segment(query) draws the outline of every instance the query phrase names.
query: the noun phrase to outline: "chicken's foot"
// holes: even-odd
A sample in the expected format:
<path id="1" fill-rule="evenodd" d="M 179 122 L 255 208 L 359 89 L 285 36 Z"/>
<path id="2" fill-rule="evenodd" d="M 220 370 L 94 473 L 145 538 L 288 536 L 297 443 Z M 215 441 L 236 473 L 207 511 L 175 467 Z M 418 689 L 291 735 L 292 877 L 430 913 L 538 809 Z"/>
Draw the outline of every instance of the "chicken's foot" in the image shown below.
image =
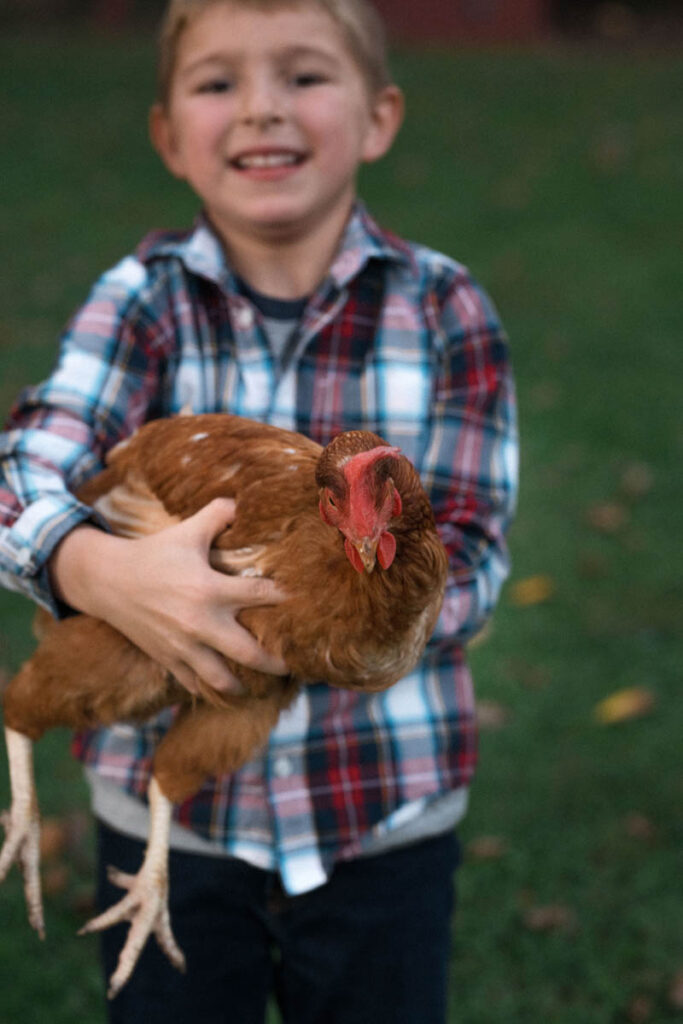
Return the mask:
<path id="1" fill-rule="evenodd" d="M 130 875 L 109 867 L 109 878 L 118 887 L 128 890 L 127 894 L 114 906 L 86 924 L 80 931 L 81 935 L 103 930 L 115 924 L 130 920 L 131 925 L 126 942 L 121 952 L 116 969 L 110 980 L 108 998 L 114 998 L 129 979 L 149 935 L 153 932 L 160 946 L 174 966 L 184 972 L 185 958 L 172 933 L 168 903 L 168 852 L 172 805 L 162 792 L 156 780 L 152 778 L 149 789 L 150 815 L 150 831 L 143 865 L 137 875 Z"/>
<path id="2" fill-rule="evenodd" d="M 29 922 L 42 939 L 45 935 L 40 874 L 40 822 L 33 770 L 32 741 L 26 736 L 6 726 L 5 733 L 10 775 L 11 797 L 11 809 L 0 814 L 0 822 L 7 833 L 0 855 L 0 883 L 4 880 L 12 864 L 18 862 L 22 871 Z"/>

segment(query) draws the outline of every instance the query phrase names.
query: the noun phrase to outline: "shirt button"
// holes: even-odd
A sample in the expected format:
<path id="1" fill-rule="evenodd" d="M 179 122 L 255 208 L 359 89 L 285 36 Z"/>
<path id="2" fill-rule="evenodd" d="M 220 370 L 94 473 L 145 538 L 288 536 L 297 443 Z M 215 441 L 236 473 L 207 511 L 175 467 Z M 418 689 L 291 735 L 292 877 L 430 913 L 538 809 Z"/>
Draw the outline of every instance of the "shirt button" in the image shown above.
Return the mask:
<path id="1" fill-rule="evenodd" d="M 283 779 L 290 777 L 293 772 L 293 766 L 290 758 L 283 756 L 277 758 L 274 764 L 274 771 L 277 777 Z"/>
<path id="2" fill-rule="evenodd" d="M 33 553 L 30 548 L 24 547 L 18 553 L 16 557 L 16 561 L 19 567 L 24 570 L 29 571 L 33 570 Z"/>
<path id="3" fill-rule="evenodd" d="M 253 326 L 254 318 L 251 308 L 245 304 L 240 304 L 236 311 L 236 323 L 238 328 L 242 330 L 248 330 Z"/>

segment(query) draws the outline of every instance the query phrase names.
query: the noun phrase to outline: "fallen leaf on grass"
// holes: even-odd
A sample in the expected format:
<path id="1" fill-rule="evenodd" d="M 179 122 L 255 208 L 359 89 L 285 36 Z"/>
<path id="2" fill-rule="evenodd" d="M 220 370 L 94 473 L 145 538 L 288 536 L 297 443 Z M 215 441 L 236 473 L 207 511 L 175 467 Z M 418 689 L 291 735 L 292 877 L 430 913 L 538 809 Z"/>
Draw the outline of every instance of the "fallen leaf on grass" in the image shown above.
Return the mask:
<path id="1" fill-rule="evenodd" d="M 654 482 L 654 474 L 652 469 L 647 463 L 639 462 L 633 462 L 626 466 L 622 472 L 620 480 L 620 489 L 627 498 L 634 499 L 642 498 L 652 489 Z"/>
<path id="2" fill-rule="evenodd" d="M 71 896 L 69 901 L 72 911 L 78 916 L 88 919 L 93 917 L 96 912 L 96 905 L 95 894 L 91 886 L 84 888 L 78 888 Z"/>
<path id="3" fill-rule="evenodd" d="M 522 920 L 524 925 L 528 930 L 536 932 L 547 932 L 556 931 L 569 932 L 575 930 L 578 923 L 576 914 L 573 909 L 563 904 L 549 904 L 528 907 L 523 913 Z"/>
<path id="4" fill-rule="evenodd" d="M 67 845 L 67 856 L 72 865 L 82 874 L 91 875 L 93 870 L 93 853 L 90 839 L 91 825 L 91 819 L 85 811 L 79 810 L 72 810 L 65 818 Z"/>
<path id="5" fill-rule="evenodd" d="M 517 607 L 525 607 L 543 603 L 552 597 L 556 589 L 554 581 L 549 575 L 538 574 L 515 582 L 510 589 L 510 602 Z"/>
<path id="6" fill-rule="evenodd" d="M 468 642 L 468 649 L 476 649 L 484 645 L 490 638 L 492 633 L 491 620 L 489 620 L 484 625 Z"/>
<path id="7" fill-rule="evenodd" d="M 508 708 L 498 702 L 491 700 L 479 700 L 476 705 L 476 711 L 477 723 L 480 728 L 494 730 L 503 728 L 510 720 L 511 714 Z"/>
<path id="8" fill-rule="evenodd" d="M 58 818 L 44 818 L 41 824 L 40 841 L 40 852 L 42 861 L 55 860 L 63 853 L 67 845 L 68 836 L 66 823 Z"/>
<path id="9" fill-rule="evenodd" d="M 627 1019 L 634 1024 L 644 1024 L 651 1019 L 655 1009 L 653 1000 L 649 996 L 643 995 L 638 995 L 631 1000 L 627 1010 Z"/>
<path id="10" fill-rule="evenodd" d="M 507 851 L 507 843 L 505 839 L 499 836 L 491 835 L 482 835 L 473 839 L 467 844 L 466 851 L 468 857 L 476 861 L 495 860 L 500 859 Z"/>
<path id="11" fill-rule="evenodd" d="M 561 331 L 552 329 L 544 339 L 543 351 L 548 360 L 558 363 L 562 362 L 569 357 L 571 350 L 571 345 L 568 337 Z"/>
<path id="12" fill-rule="evenodd" d="M 609 576 L 610 568 L 609 562 L 605 555 L 599 552 L 587 551 L 588 550 L 579 552 L 577 563 L 577 570 L 580 577 L 586 580 L 596 580 L 603 579 Z"/>
<path id="13" fill-rule="evenodd" d="M 636 39 L 640 30 L 640 23 L 636 11 L 627 5 L 616 0 L 608 0 L 597 5 L 593 18 L 596 31 L 605 38 L 621 42 Z"/>
<path id="14" fill-rule="evenodd" d="M 72 854 L 81 851 L 87 840 L 90 824 L 90 820 L 89 816 L 85 811 L 77 810 L 73 810 L 66 817 L 64 821 L 67 842 L 69 849 Z"/>
<path id="15" fill-rule="evenodd" d="M 681 968 L 674 976 L 670 985 L 668 993 L 669 1002 L 672 1008 L 676 1010 L 683 1010 L 683 968 Z"/>
<path id="16" fill-rule="evenodd" d="M 504 667 L 507 677 L 527 689 L 534 690 L 539 690 L 548 686 L 552 680 L 552 673 L 545 665 L 536 663 L 524 658 L 515 657 L 504 660 Z"/>
<path id="17" fill-rule="evenodd" d="M 650 819 L 638 812 L 632 812 L 625 817 L 623 824 L 624 830 L 629 837 L 635 839 L 647 842 L 653 842 L 657 837 L 657 829 Z"/>
<path id="18" fill-rule="evenodd" d="M 586 520 L 590 527 L 599 532 L 607 534 L 613 534 L 621 530 L 628 520 L 628 510 L 618 502 L 601 502 L 593 505 L 586 511 Z"/>
<path id="19" fill-rule="evenodd" d="M 42 883 L 45 894 L 49 896 L 55 896 L 65 891 L 68 885 L 69 879 L 69 870 L 64 862 L 51 863 L 43 870 L 42 877 Z"/>
<path id="20" fill-rule="evenodd" d="M 617 691 L 601 701 L 594 707 L 594 716 L 597 722 L 602 725 L 610 725 L 643 717 L 652 711 L 656 703 L 655 694 L 650 690 L 643 687 L 631 687 Z"/>
<path id="21" fill-rule="evenodd" d="M 562 394 L 560 386 L 556 381 L 550 380 L 544 380 L 535 384 L 531 390 L 530 395 L 530 399 L 534 407 L 540 411 L 547 411 L 556 408 L 560 401 Z"/>
<path id="22" fill-rule="evenodd" d="M 521 211 L 527 207 L 531 199 L 531 189 L 529 183 L 524 179 L 511 177 L 498 182 L 492 193 L 492 200 L 495 205 L 505 210 L 512 211 Z"/>
<path id="23" fill-rule="evenodd" d="M 545 688 L 550 684 L 552 677 L 551 673 L 548 669 L 541 665 L 531 665 L 527 672 L 523 673 L 520 678 L 522 685 L 529 689 L 538 690 Z"/>
<path id="24" fill-rule="evenodd" d="M 623 132 L 619 130 L 618 126 L 614 126 L 603 133 L 601 137 L 595 140 L 589 152 L 593 166 L 600 174 L 612 175 L 623 170 L 626 165 L 631 153 L 631 147 L 628 139 Z"/>

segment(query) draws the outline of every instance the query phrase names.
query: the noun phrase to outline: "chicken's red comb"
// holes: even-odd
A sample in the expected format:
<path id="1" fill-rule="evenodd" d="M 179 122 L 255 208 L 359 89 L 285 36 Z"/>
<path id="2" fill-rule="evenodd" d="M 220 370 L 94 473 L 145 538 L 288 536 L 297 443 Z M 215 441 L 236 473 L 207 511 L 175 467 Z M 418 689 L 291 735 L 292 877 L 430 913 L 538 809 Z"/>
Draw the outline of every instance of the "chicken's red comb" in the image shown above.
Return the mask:
<path id="1" fill-rule="evenodd" d="M 343 463 L 341 467 L 345 475 L 350 482 L 365 474 L 369 468 L 379 461 L 384 458 L 398 458 L 401 454 L 401 449 L 395 446 L 381 445 L 366 451 L 362 451 L 350 457 Z M 352 472 L 349 474 L 349 468 Z"/>

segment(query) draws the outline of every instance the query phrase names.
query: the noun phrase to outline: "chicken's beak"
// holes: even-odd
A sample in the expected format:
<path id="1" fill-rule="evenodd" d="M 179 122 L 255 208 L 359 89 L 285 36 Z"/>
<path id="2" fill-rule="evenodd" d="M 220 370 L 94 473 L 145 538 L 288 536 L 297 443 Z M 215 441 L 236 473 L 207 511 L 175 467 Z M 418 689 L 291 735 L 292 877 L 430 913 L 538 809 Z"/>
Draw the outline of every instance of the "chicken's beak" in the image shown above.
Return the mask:
<path id="1" fill-rule="evenodd" d="M 376 562 L 376 556 L 378 541 L 370 538 L 364 538 L 358 543 L 354 545 L 360 557 L 366 572 L 370 573 L 374 570 Z"/>

